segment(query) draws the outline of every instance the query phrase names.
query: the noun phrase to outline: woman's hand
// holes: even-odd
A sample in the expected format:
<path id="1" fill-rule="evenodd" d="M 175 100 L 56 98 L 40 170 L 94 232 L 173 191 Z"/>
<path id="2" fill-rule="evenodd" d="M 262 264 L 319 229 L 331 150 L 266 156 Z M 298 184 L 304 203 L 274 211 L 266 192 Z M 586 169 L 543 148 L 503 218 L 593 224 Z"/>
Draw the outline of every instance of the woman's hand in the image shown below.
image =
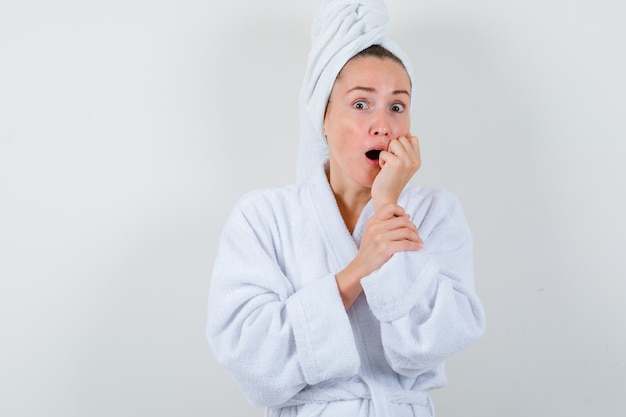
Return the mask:
<path id="1" fill-rule="evenodd" d="M 386 204 L 367 221 L 359 250 L 354 260 L 362 265 L 364 276 L 368 275 L 381 267 L 394 253 L 402 251 L 419 250 L 423 245 L 416 226 L 409 218 L 402 207 L 395 204 Z"/>
<path id="2" fill-rule="evenodd" d="M 402 208 L 396 204 L 387 204 L 382 207 L 367 221 L 359 250 L 357 254 L 347 267 L 335 276 L 344 305 L 348 309 L 356 299 L 362 290 L 360 280 L 364 277 L 379 269 L 395 252 L 419 250 L 424 246 L 416 226 Z"/>
<path id="3" fill-rule="evenodd" d="M 419 144 L 417 137 L 408 134 L 395 139 L 391 140 L 386 151 L 381 151 L 379 158 L 381 169 L 374 181 L 371 189 L 371 193 L 374 209 L 376 212 L 384 206 L 388 204 L 397 204 L 398 197 L 411 178 L 421 166 L 421 160 Z"/>

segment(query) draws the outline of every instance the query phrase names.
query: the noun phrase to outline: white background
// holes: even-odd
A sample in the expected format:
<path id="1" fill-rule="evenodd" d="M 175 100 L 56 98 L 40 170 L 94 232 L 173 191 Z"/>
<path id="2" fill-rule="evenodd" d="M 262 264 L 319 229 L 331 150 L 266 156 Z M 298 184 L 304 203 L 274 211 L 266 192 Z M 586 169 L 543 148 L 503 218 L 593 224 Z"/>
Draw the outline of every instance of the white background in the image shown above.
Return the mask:
<path id="1" fill-rule="evenodd" d="M 297 141 L 297 97 L 308 51 L 308 32 L 316 3 L 290 0 L 204 2 L 200 1 L 1 1 L 0 19 L 0 415 L 10 417 L 213 416 L 226 407 L 228 416 L 262 416 L 262 410 L 249 406 L 225 371 L 215 363 L 204 337 L 207 293 L 220 230 L 236 198 L 252 189 L 294 182 Z M 439 417 L 613 416 L 626 415 L 626 284 L 626 202 L 625 7 L 619 0 L 550 0 L 404 1 L 389 1 L 391 37 L 413 58 L 418 94 L 413 101 L 413 132 L 421 138 L 423 165 L 414 182 L 448 188 L 460 197 L 475 237 L 477 286 L 488 316 L 487 332 L 481 340 L 448 361 L 449 386 L 433 394 Z"/>

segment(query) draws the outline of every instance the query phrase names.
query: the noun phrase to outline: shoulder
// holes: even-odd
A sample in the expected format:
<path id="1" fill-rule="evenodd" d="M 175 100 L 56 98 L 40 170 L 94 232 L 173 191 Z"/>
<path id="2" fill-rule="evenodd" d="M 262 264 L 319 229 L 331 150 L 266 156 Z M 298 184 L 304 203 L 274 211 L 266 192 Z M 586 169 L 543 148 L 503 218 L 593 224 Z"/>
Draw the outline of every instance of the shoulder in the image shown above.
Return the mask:
<path id="1" fill-rule="evenodd" d="M 274 188 L 266 188 L 250 191 L 242 195 L 235 204 L 235 208 L 246 209 L 265 205 L 274 206 L 282 204 L 293 204 L 294 202 L 299 200 L 306 191 L 307 185 L 294 184 L 286 186 Z"/>
<path id="2" fill-rule="evenodd" d="M 241 246 L 243 241 L 249 244 L 260 244 L 269 251 L 273 251 L 280 241 L 287 240 L 303 222 L 303 218 L 307 218 L 307 209 L 310 198 L 306 187 L 298 185 L 277 188 L 259 189 L 245 193 L 237 201 L 232 209 L 221 234 L 222 242 L 231 242 L 235 246 Z"/>
<path id="3" fill-rule="evenodd" d="M 247 218 L 264 219 L 270 217 L 282 217 L 282 215 L 299 209 L 307 200 L 310 193 L 306 184 L 294 184 L 282 187 L 258 189 L 243 194 L 236 202 L 232 210 L 232 216 L 238 217 L 242 216 Z"/>

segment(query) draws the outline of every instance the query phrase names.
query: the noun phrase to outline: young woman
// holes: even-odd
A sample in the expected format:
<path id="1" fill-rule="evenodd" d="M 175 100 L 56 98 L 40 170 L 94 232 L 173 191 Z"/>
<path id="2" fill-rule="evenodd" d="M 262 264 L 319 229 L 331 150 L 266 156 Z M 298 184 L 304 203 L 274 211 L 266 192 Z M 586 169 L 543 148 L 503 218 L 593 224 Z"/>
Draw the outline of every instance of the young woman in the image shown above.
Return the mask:
<path id="1" fill-rule="evenodd" d="M 420 166 L 419 140 L 410 133 L 410 103 L 413 92 L 408 59 L 384 34 L 385 11 L 383 2 L 338 0 L 325 3 L 314 22 L 314 39 L 302 95 L 302 135 L 299 182 L 291 187 L 251 192 L 238 202 L 224 228 L 211 282 L 207 335 L 216 359 L 227 367 L 249 400 L 281 417 L 294 416 L 431 416 L 435 413 L 427 391 L 445 385 L 444 359 L 475 341 L 484 331 L 484 312 L 473 287 L 472 237 L 458 199 L 444 190 L 407 185 Z"/>

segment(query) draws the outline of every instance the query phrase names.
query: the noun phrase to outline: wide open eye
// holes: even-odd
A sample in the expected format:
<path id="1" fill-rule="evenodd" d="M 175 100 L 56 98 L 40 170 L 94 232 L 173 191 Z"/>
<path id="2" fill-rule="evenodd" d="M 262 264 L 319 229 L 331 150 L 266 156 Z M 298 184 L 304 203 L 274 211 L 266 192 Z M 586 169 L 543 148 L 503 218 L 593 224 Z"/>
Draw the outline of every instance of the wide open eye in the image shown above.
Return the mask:
<path id="1" fill-rule="evenodd" d="M 391 110 L 394 112 L 403 112 L 405 108 L 406 107 L 402 104 L 400 103 L 396 103 L 391 106 Z"/>
<path id="2" fill-rule="evenodd" d="M 368 108 L 368 105 L 366 101 L 363 100 L 359 100 L 355 102 L 354 101 L 353 106 L 354 108 L 359 110 L 363 110 Z"/>

